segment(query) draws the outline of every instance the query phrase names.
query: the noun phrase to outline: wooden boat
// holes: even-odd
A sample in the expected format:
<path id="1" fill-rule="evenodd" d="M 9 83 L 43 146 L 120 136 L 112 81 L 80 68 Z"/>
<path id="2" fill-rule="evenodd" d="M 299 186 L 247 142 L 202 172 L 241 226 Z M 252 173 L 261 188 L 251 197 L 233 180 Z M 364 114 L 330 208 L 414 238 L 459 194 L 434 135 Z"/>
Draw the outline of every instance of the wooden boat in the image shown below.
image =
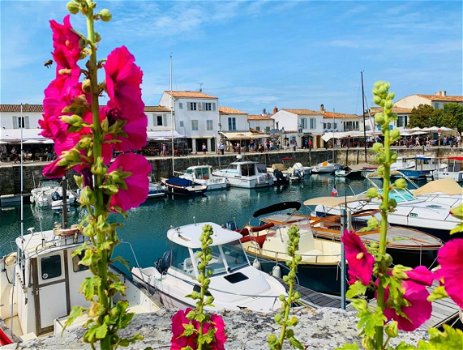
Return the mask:
<path id="1" fill-rule="evenodd" d="M 260 209 L 253 214 L 253 218 L 259 218 L 260 225 L 246 227 L 249 238 L 243 245 L 246 252 L 259 260 L 264 271 L 270 272 L 277 263 L 283 268 L 283 274 L 288 272 L 284 269 L 285 263 L 289 258 L 287 251 L 287 245 L 289 240 L 288 231 L 293 224 L 299 227 L 300 236 L 299 249 L 296 253 L 301 256 L 302 260 L 298 266 L 297 276 L 299 284 L 320 292 L 334 294 L 340 294 L 341 280 L 339 267 L 341 252 L 340 242 L 317 238 L 313 235 L 308 218 L 293 215 L 302 205 L 298 202 L 282 202 Z M 287 210 L 294 210 L 289 214 L 276 213 Z M 265 229 L 263 225 L 268 225 Z"/>
<path id="2" fill-rule="evenodd" d="M 172 194 L 184 196 L 193 196 L 202 195 L 207 190 L 207 186 L 196 183 L 190 180 L 174 176 L 167 179 L 162 179 L 162 183 L 166 188 L 167 193 Z"/>
<path id="3" fill-rule="evenodd" d="M 205 222 L 186 225 L 170 229 L 167 233 L 167 237 L 172 243 L 172 249 L 167 251 L 154 265 L 144 268 L 132 268 L 132 274 L 145 281 L 146 285 L 156 288 L 160 292 L 162 304 L 167 307 L 193 307 L 197 301 L 186 296 L 194 291 L 198 291 L 198 265 L 199 261 L 196 254 L 201 246 L 200 236 L 205 225 L 210 225 L 213 229 L 212 243 L 210 247 L 212 251 L 212 259 L 207 268 L 211 273 L 208 291 L 214 298 L 213 306 L 207 308 L 214 310 L 238 310 L 245 309 L 261 312 L 273 312 L 279 309 L 281 303 L 278 298 L 285 293 L 285 287 L 275 278 L 251 265 L 239 241 L 241 234 L 211 222 Z"/>
<path id="4" fill-rule="evenodd" d="M 392 256 L 394 264 L 402 264 L 406 266 L 414 267 L 420 265 L 424 265 L 431 268 L 436 266 L 437 252 L 443 244 L 441 240 L 429 234 L 410 228 L 399 226 L 389 226 L 387 230 L 387 251 Z M 340 215 L 330 215 L 319 217 L 310 217 L 310 223 L 314 236 L 330 240 L 335 240 L 340 241 L 342 228 Z M 350 225 L 350 230 L 354 230 L 359 237 L 367 244 L 371 243 L 375 243 L 379 244 L 380 236 L 379 228 L 366 231 L 359 231 L 366 227 L 366 220 L 362 220 L 363 217 L 379 216 L 379 210 L 368 210 L 351 215 Z"/>

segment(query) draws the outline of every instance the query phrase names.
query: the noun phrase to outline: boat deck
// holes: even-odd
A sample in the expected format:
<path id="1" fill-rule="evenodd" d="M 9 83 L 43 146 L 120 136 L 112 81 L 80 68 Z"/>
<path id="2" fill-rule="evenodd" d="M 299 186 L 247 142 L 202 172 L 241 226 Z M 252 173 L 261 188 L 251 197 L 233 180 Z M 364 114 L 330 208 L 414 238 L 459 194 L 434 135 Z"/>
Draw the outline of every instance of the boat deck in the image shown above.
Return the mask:
<path id="1" fill-rule="evenodd" d="M 331 295 L 318 292 L 306 287 L 296 284 L 294 289 L 299 292 L 301 297 L 298 302 L 299 303 L 305 306 L 316 308 L 326 307 L 341 308 L 341 298 L 338 296 Z M 280 282 L 284 283 L 283 282 L 280 278 Z M 287 287 L 286 283 L 285 285 L 286 289 Z"/>

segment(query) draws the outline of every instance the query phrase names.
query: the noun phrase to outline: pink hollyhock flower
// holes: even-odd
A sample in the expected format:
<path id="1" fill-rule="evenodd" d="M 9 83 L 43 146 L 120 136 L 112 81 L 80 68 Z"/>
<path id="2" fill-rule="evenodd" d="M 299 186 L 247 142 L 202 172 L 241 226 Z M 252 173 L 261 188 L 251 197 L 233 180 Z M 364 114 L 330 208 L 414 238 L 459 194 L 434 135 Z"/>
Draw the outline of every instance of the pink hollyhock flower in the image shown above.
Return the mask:
<path id="1" fill-rule="evenodd" d="M 186 316 L 191 310 L 191 308 L 187 308 L 186 310 L 180 310 L 173 316 L 172 323 L 172 327 L 171 350 L 179 350 L 189 345 L 192 349 L 196 349 L 197 345 L 197 334 L 195 333 L 190 336 L 183 336 L 184 329 L 184 325 L 192 324 L 195 329 L 199 331 L 200 323 L 194 320 L 190 321 Z M 225 350 L 226 335 L 225 332 L 225 325 L 221 316 L 212 313 L 211 318 L 211 322 L 205 322 L 203 325 L 203 334 L 207 333 L 211 326 L 215 328 L 214 341 L 209 344 L 208 349 L 213 350 Z"/>
<path id="2" fill-rule="evenodd" d="M 39 120 L 39 124 L 43 130 L 41 133 L 44 137 L 52 138 L 53 140 L 66 138 L 68 125 L 59 118 L 63 115 L 71 115 L 71 113 L 63 113 L 64 108 L 72 104 L 76 98 L 83 95 L 81 84 L 78 80 L 80 73 L 74 73 L 70 75 L 59 76 L 49 84 L 49 85 L 45 90 L 45 95 L 43 103 L 44 112 L 43 116 L 43 120 Z"/>
<path id="3" fill-rule="evenodd" d="M 367 285 L 371 282 L 373 271 L 374 257 L 370 254 L 357 234 L 346 229 L 341 239 L 344 244 L 345 253 L 348 264 L 349 284 L 352 284 L 359 279 L 363 285 Z"/>
<path id="4" fill-rule="evenodd" d="M 172 319 L 172 332 L 171 345 L 170 350 L 180 350 L 185 347 L 189 346 L 193 349 L 195 349 L 197 344 L 197 336 L 198 335 L 194 334 L 188 337 L 182 336 L 184 329 L 184 325 L 188 325 L 191 321 L 185 316 L 191 311 L 191 308 L 187 308 L 186 310 L 180 310 L 175 313 Z"/>
<path id="5" fill-rule="evenodd" d="M 124 179 L 127 186 L 126 190 L 120 187 L 119 192 L 112 196 L 110 203 L 110 208 L 119 207 L 125 211 L 138 206 L 146 200 L 148 193 L 148 176 L 151 170 L 151 166 L 147 160 L 143 156 L 130 153 L 128 154 L 123 154 L 118 156 L 108 169 L 108 173 L 118 170 L 130 173 L 128 177 Z"/>
<path id="6" fill-rule="evenodd" d="M 53 53 L 53 57 L 57 65 L 57 72 L 64 68 L 65 69 L 73 68 L 76 66 L 81 54 L 80 37 L 74 30 L 70 23 L 70 15 L 67 15 L 64 19 L 62 25 L 53 20 L 50 21 L 50 25 L 53 33 L 53 45 L 54 49 Z"/>
<path id="7" fill-rule="evenodd" d="M 106 78 L 106 88 L 109 98 L 107 106 L 107 113 L 110 124 L 116 120 L 123 120 L 127 123 L 122 128 L 127 137 L 120 137 L 120 143 L 116 144 L 116 149 L 124 151 L 141 149 L 146 143 L 147 135 L 146 136 L 147 118 L 144 112 L 144 104 L 141 97 L 142 70 L 134 63 L 136 58 L 123 46 L 114 50 L 110 53 L 104 66 Z"/>
<path id="8" fill-rule="evenodd" d="M 438 261 L 441 267 L 436 273 L 436 277 L 443 279 L 446 292 L 453 301 L 461 308 L 463 308 L 463 295 L 462 291 L 463 269 L 463 239 L 459 238 L 460 239 L 453 239 L 447 242 L 438 252 Z"/>
<path id="9" fill-rule="evenodd" d="M 426 288 L 426 286 L 430 286 L 434 279 L 433 273 L 423 266 L 419 266 L 411 270 L 406 272 L 408 279 L 402 282 L 402 286 L 404 289 L 404 293 L 403 297 L 407 301 L 409 305 L 402 308 L 401 310 L 405 315 L 405 317 L 397 314 L 393 308 L 387 308 L 384 310 L 384 314 L 388 320 L 393 319 L 397 321 L 399 329 L 405 331 L 413 331 L 423 324 L 424 322 L 430 318 L 432 310 L 432 304 L 427 300 L 429 293 Z M 386 298 L 388 298 L 388 289 L 386 289 Z"/>

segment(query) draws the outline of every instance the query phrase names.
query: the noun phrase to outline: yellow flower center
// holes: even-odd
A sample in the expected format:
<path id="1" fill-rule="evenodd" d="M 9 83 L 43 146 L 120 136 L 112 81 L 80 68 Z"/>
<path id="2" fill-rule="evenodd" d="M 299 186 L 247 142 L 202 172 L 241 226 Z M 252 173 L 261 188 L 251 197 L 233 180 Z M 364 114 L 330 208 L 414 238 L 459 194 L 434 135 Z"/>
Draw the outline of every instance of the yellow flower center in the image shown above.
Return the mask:
<path id="1" fill-rule="evenodd" d="M 363 252 L 360 252 L 356 255 L 356 259 L 360 260 L 364 257 L 364 253 Z"/>

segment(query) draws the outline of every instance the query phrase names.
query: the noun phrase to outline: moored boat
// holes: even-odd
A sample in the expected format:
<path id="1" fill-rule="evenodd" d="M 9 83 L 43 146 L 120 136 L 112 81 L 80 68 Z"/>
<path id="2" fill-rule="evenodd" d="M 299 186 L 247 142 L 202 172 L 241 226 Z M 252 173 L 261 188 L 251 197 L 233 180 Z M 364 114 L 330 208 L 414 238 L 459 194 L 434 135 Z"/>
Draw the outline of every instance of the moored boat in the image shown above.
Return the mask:
<path id="1" fill-rule="evenodd" d="M 208 308 L 214 310 L 238 310 L 245 309 L 262 312 L 274 312 L 281 306 L 278 296 L 285 294 L 285 287 L 275 278 L 257 269 L 251 265 L 239 241 L 241 235 L 237 232 L 224 228 L 217 224 L 210 222 L 205 222 L 181 226 L 168 230 L 167 237 L 172 243 L 172 249 L 167 251 L 153 266 L 142 268 L 132 268 L 132 274 L 142 280 L 149 286 L 156 288 L 160 294 L 163 305 L 167 307 L 179 307 L 194 306 L 195 300 L 186 296 L 199 289 L 197 279 L 199 274 L 197 253 L 201 247 L 200 236 L 205 225 L 210 225 L 213 230 L 211 249 L 212 249 L 212 259 L 207 267 L 211 273 L 208 291 L 214 298 L 214 304 Z"/>
<path id="2" fill-rule="evenodd" d="M 184 196 L 195 196 L 202 195 L 207 190 L 207 186 L 196 183 L 190 180 L 174 176 L 167 179 L 162 179 L 162 183 L 166 188 L 167 193 L 172 194 Z"/>
<path id="3" fill-rule="evenodd" d="M 189 166 L 185 171 L 180 174 L 179 177 L 189 180 L 195 183 L 207 186 L 207 191 L 225 189 L 229 187 L 229 184 L 226 178 L 220 178 L 212 176 L 212 166 L 208 165 Z"/>
<path id="4" fill-rule="evenodd" d="M 341 254 L 340 242 L 321 239 L 314 236 L 307 218 L 294 215 L 301 206 L 300 202 L 281 202 L 258 210 L 253 214 L 253 218 L 259 218 L 260 222 L 258 226 L 246 226 L 248 234 L 242 231 L 245 236 L 243 245 L 247 253 L 259 259 L 262 268 L 266 271 L 271 271 L 276 264 L 282 267 L 282 272 L 286 273 L 284 266 L 289 257 L 287 253 L 287 246 L 289 239 L 288 232 L 292 224 L 299 228 L 300 237 L 298 254 L 302 259 L 298 266 L 297 278 L 300 285 L 310 288 L 319 292 L 331 294 L 340 294 L 341 280 L 339 267 Z M 292 209 L 293 213 L 276 213 Z"/>
<path id="5" fill-rule="evenodd" d="M 257 162 L 244 160 L 238 160 L 238 161 L 230 163 L 226 168 L 213 171 L 212 175 L 217 178 L 223 178 L 227 180 L 231 187 L 250 188 L 268 187 L 274 185 L 274 180 L 271 174 L 267 173 L 266 165 Z"/>

